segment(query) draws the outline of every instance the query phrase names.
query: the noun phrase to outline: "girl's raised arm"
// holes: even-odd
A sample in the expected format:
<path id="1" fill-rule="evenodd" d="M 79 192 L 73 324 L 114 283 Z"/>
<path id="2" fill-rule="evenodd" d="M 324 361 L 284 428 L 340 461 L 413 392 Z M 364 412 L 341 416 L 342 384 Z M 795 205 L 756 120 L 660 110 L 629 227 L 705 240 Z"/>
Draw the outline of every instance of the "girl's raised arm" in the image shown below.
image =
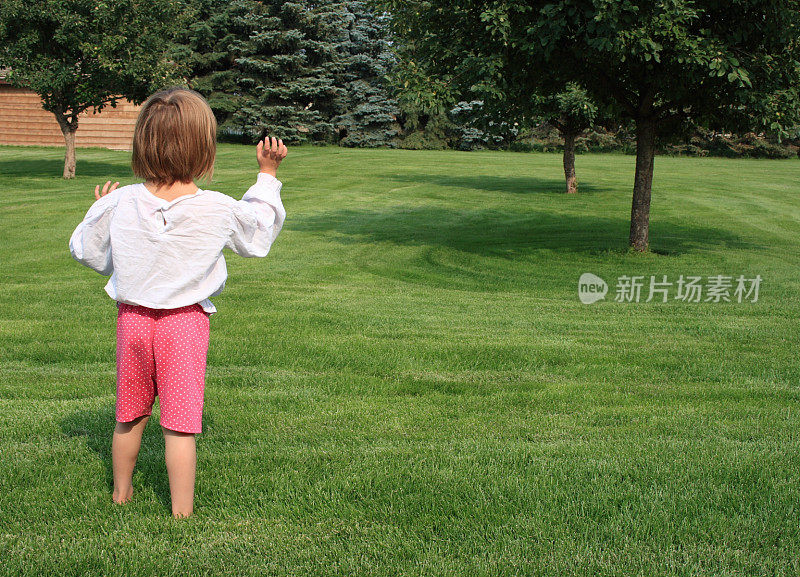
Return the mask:
<path id="1" fill-rule="evenodd" d="M 232 233 L 226 246 L 241 256 L 250 257 L 262 257 L 266 255 L 282 227 L 286 214 L 280 196 L 282 184 L 276 177 L 279 165 L 289 152 L 281 139 L 270 137 L 258 143 L 256 149 L 256 155 L 260 170 L 257 181 L 234 207 Z"/>
<path id="2" fill-rule="evenodd" d="M 282 183 L 273 176 L 263 172 L 258 175 L 257 181 L 245 194 L 242 199 L 234 204 L 232 229 L 230 237 L 226 246 L 238 254 L 245 257 L 261 257 L 266 256 L 282 227 L 285 219 L 286 213 L 280 197 Z"/>

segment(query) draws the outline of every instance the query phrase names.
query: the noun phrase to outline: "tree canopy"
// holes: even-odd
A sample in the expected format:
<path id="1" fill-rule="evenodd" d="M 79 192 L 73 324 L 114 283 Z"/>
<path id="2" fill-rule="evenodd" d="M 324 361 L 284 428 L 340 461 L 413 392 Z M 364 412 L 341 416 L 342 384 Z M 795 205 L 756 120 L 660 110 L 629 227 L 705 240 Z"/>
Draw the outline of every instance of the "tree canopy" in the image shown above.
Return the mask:
<path id="1" fill-rule="evenodd" d="M 395 33 L 402 39 L 401 57 L 434 78 L 442 97 L 479 97 L 515 118 L 530 110 L 531 95 L 560 92 L 570 81 L 582 86 L 603 112 L 620 119 L 632 119 L 637 125 L 637 159 L 629 243 L 638 250 L 646 250 L 649 242 L 649 211 L 656 139 L 682 134 L 688 121 L 700 126 L 731 130 L 769 129 L 779 135 L 787 135 L 800 121 L 800 3 L 796 0 L 743 0 L 733 3 L 712 0 L 659 0 L 606 2 L 597 0 L 533 0 L 521 3 L 504 0 L 388 0 L 384 4 L 393 14 Z"/>
<path id="2" fill-rule="evenodd" d="M 183 2 L 158 0 L 122 0 L 106 1 L 84 0 L 47 0 L 40 2 L 21 0 L 4 0 L 0 4 L 0 65 L 10 68 L 8 79 L 14 84 L 31 89 L 41 96 L 44 109 L 54 114 L 65 137 L 66 147 L 64 178 L 72 178 L 75 174 L 74 134 L 78 127 L 79 115 L 87 109 L 100 110 L 124 97 L 139 103 L 154 90 L 168 84 L 177 77 L 175 63 L 166 60 L 167 49 L 175 27 L 180 24 L 186 8 Z"/>

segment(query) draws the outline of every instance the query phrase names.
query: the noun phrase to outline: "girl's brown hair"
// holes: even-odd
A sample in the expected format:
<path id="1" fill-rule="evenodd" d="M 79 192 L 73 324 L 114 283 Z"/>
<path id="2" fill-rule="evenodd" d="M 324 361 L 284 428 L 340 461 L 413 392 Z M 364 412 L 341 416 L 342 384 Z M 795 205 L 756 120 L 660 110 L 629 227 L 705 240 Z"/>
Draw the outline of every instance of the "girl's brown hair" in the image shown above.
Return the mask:
<path id="1" fill-rule="evenodd" d="M 200 177 L 212 178 L 216 151 L 216 119 L 205 99 L 198 93 L 188 89 L 175 87 L 152 94 L 142 107 L 135 125 L 132 150 L 132 168 L 136 176 L 160 185 L 170 185 L 177 181 L 186 183 Z"/>

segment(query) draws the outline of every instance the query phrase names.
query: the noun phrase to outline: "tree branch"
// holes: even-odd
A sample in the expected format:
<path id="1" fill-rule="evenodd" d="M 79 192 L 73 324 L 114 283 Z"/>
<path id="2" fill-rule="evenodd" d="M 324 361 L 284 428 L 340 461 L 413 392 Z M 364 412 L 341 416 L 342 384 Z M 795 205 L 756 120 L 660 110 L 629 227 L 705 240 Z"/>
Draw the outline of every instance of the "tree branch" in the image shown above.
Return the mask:
<path id="1" fill-rule="evenodd" d="M 604 86 L 614 97 L 623 108 L 627 112 L 634 118 L 637 114 L 637 109 L 628 98 L 629 96 L 626 91 L 619 87 L 610 76 L 601 70 L 597 72 Z"/>

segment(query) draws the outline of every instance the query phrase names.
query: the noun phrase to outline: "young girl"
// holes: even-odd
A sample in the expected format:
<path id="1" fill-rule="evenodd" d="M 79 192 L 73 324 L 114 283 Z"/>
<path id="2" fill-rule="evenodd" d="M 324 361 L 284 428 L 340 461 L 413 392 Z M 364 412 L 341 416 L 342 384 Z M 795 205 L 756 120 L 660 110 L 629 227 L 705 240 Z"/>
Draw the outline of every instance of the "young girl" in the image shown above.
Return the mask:
<path id="1" fill-rule="evenodd" d="M 135 126 L 132 156 L 132 171 L 145 182 L 116 189 L 116 185 L 95 189 L 96 200 L 70 238 L 70 253 L 79 262 L 110 278 L 104 289 L 117 303 L 117 337 L 116 422 L 112 443 L 114 502 L 123 504 L 133 497 L 132 476 L 142 437 L 156 395 L 159 399 L 173 516 L 184 517 L 192 515 L 196 464 L 195 434 L 201 432 L 210 315 L 217 311 L 209 299 L 224 289 L 227 273 L 222 251 L 226 247 L 245 257 L 265 257 L 284 223 L 285 212 L 280 196 L 282 183 L 275 178 L 278 166 L 288 152 L 282 141 L 270 138 L 258 143 L 256 152 L 260 170 L 256 182 L 239 201 L 217 192 L 197 188 L 193 180 L 212 175 L 216 149 L 216 120 L 206 101 L 195 92 L 177 87 L 153 94 L 142 107 Z"/>

